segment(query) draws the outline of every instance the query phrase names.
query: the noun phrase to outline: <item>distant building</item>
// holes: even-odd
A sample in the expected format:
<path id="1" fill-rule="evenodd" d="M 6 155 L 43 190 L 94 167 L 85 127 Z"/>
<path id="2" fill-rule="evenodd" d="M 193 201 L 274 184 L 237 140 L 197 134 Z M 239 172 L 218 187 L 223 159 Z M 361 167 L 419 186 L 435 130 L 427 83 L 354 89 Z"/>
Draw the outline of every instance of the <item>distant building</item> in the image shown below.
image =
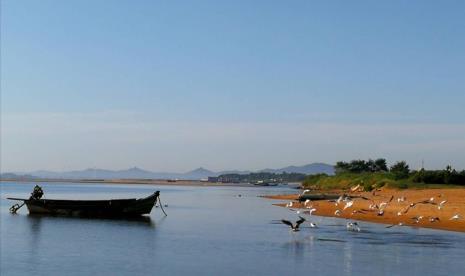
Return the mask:
<path id="1" fill-rule="evenodd" d="M 218 182 L 219 178 L 218 180 L 218 177 L 208 177 L 207 181 L 209 182 L 213 182 L 214 183 Z"/>

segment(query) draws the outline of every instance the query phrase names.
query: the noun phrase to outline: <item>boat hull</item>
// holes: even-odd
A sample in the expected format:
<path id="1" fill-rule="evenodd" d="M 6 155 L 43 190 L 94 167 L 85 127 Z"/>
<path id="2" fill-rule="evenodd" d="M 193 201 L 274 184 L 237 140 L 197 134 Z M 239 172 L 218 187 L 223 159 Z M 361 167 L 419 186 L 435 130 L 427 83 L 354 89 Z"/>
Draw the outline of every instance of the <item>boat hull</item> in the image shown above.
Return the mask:
<path id="1" fill-rule="evenodd" d="M 145 198 L 137 199 L 125 199 L 103 200 L 54 200 L 50 199 L 28 200 L 24 201 L 28 209 L 30 214 L 47 214 L 52 215 L 75 216 L 100 217 L 126 217 L 139 216 L 150 213 L 159 196 L 159 191 Z"/>

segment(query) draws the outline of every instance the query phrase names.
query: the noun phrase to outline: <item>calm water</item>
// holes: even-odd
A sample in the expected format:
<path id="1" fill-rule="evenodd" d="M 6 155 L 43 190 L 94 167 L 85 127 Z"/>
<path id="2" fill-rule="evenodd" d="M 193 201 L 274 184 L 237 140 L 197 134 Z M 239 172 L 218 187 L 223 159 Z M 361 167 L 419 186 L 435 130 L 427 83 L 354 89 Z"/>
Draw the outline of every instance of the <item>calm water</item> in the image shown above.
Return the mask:
<path id="1" fill-rule="evenodd" d="M 385 228 L 381 225 L 361 222 L 362 232 L 354 233 L 345 231 L 346 220 L 317 217 L 311 219 L 321 227 L 317 229 L 305 228 L 299 233 L 291 233 L 286 226 L 275 222 L 283 218 L 296 219 L 295 215 L 287 209 L 271 206 L 272 201 L 256 197 L 264 194 L 293 192 L 289 189 L 276 187 L 251 188 L 243 187 L 178 187 L 133 185 L 59 184 L 42 184 L 46 198 L 103 199 L 133 197 L 144 197 L 156 190 L 160 190 L 162 202 L 167 205 L 168 217 L 164 217 L 160 210 L 154 208 L 148 221 L 107 220 L 29 216 L 24 206 L 17 215 L 9 215 L 8 208 L 13 204 L 4 197 L 27 197 L 35 184 L 1 183 L 0 220 L 0 275 L 26 275 L 32 273 L 39 275 L 178 275 L 186 273 L 196 275 L 295 275 L 299 273 L 318 275 L 358 275 L 362 274 L 393 275 L 465 275 L 465 234 L 405 227 Z"/>

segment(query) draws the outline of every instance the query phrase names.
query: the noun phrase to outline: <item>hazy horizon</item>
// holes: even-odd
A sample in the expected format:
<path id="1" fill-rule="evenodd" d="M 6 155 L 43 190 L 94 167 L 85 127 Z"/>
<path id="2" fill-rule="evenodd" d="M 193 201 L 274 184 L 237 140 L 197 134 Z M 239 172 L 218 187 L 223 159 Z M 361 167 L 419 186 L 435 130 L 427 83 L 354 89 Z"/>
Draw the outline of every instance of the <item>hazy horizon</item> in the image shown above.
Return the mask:
<path id="1" fill-rule="evenodd" d="M 151 171 L 184 172 L 200 167 L 215 171 L 230 170 L 258 170 L 319 162 L 331 164 L 341 160 L 386 158 L 390 164 L 405 159 L 413 169 L 419 168 L 423 159 L 426 169 L 441 169 L 450 164 L 456 169 L 465 169 L 465 16 L 465 2 L 455 1 L 444 3 L 433 1 L 346 2 L 302 1 L 287 3 L 280 1 L 219 3 L 215 1 L 178 2 L 130 1 L 95 2 L 86 0 L 72 1 L 7 1 L 1 1 L 1 111 L 0 172 L 25 172 L 39 170 L 64 171 L 97 168 L 117 170 L 136 166 Z"/>

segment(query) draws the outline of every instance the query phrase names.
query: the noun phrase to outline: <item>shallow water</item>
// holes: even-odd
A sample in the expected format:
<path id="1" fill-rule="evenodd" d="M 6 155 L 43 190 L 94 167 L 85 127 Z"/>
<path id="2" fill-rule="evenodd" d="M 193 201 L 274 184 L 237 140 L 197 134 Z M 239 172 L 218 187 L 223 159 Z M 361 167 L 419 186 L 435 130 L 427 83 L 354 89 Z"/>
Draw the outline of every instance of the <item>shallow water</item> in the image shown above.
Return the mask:
<path id="1" fill-rule="evenodd" d="M 387 230 L 384 225 L 361 222 L 362 231 L 358 233 L 345 231 L 345 219 L 314 217 L 310 218 L 320 226 L 316 229 L 305 227 L 299 232 L 290 232 L 287 227 L 278 221 L 283 218 L 293 220 L 298 219 L 294 213 L 283 208 L 272 206 L 273 201 L 257 197 L 266 194 L 296 192 L 284 187 L 200 187 L 50 183 L 41 184 L 45 193 L 45 198 L 98 199 L 144 197 L 159 189 L 163 204 L 167 204 L 168 217 L 164 217 L 160 209 L 155 208 L 146 220 L 133 220 L 87 219 L 56 217 L 29 216 L 25 205 L 16 216 L 9 214 L 8 209 L 14 202 L 4 199 L 8 197 L 27 197 L 35 184 L 4 183 L 0 184 L 1 191 L 0 210 L 0 275 L 24 275 L 31 273 L 42 275 L 137 275 L 145 274 L 176 275 L 187 273 L 194 275 L 289 275 L 299 273 L 330 275 L 357 275 L 361 274 L 394 275 L 464 275 L 465 234 L 443 231 L 405 227 L 394 227 Z"/>

